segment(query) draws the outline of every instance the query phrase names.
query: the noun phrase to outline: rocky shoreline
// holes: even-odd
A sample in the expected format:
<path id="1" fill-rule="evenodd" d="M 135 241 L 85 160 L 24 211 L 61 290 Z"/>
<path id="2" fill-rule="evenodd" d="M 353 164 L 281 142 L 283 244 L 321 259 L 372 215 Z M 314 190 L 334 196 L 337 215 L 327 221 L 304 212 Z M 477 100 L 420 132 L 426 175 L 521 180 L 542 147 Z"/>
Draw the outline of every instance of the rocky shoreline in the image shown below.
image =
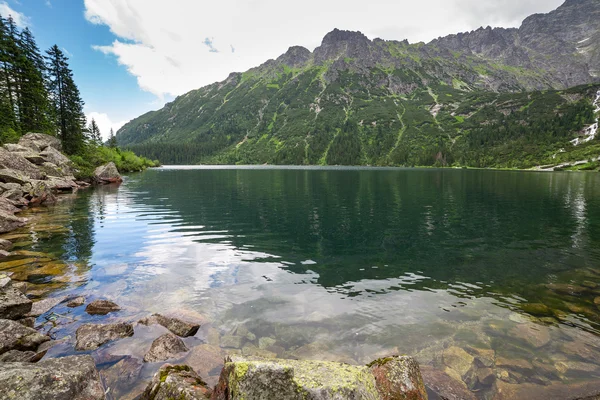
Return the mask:
<path id="1" fill-rule="evenodd" d="M 116 341 L 133 336 L 138 326 L 160 325 L 169 332 L 156 337 L 143 358 L 143 364 L 163 363 L 176 359 L 191 350 L 181 338 L 192 338 L 198 331 L 200 324 L 161 314 L 152 314 L 135 323 L 114 321 L 111 317 L 122 309 L 112 301 L 99 299 L 90 302 L 84 297 L 53 297 L 33 302 L 27 295 L 27 283 L 13 280 L 10 273 L 0 273 L 0 392 L 0 399 L 100 399 L 113 398 L 97 366 L 98 361 L 89 353 Z M 418 364 L 410 357 L 392 356 L 374 361 L 365 367 L 327 361 L 304 361 L 223 354 L 223 367 L 216 387 L 211 387 L 188 365 L 163 365 L 136 398 L 152 400 L 167 399 L 307 399 L 426 399 L 427 395 Z M 29 220 L 16 215 L 26 207 L 55 204 L 60 193 L 70 193 L 92 185 L 122 182 L 116 166 L 112 163 L 96 168 L 93 179 L 87 182 L 75 180 L 75 167 L 61 151 L 60 141 L 54 137 L 37 133 L 28 133 L 16 144 L 7 144 L 0 148 L 0 233 L 6 233 L 25 226 Z M 65 340 L 54 340 L 37 325 L 37 318 L 50 312 L 59 305 L 74 309 L 85 306 L 85 313 L 95 316 L 106 316 L 106 323 L 86 323 L 77 327 L 73 355 L 57 358 L 44 358 L 49 350 Z M 0 259 L 11 257 L 12 241 L 2 239 L 0 243 Z M 124 359 L 115 366 L 128 360 Z"/>
<path id="2" fill-rule="evenodd" d="M 87 301 L 84 297 L 46 299 L 35 303 L 26 297 L 24 287 L 5 274 L 0 277 L 0 399 L 69 399 L 94 400 L 106 399 L 110 388 L 106 389 L 93 357 L 83 352 L 94 351 L 115 341 L 133 336 L 137 326 L 161 325 L 169 331 L 154 340 L 143 358 L 143 363 L 162 363 L 176 359 L 190 350 L 180 338 L 193 337 L 198 331 L 200 324 L 156 313 L 140 320 L 135 324 L 123 322 L 82 324 L 77 328 L 75 351 L 84 354 L 55 358 L 43 359 L 49 349 L 61 342 L 35 330 L 36 317 L 51 311 L 57 305 L 64 304 L 68 307 L 83 307 Z M 413 358 L 404 356 L 392 356 L 378 359 L 365 366 L 359 366 L 327 361 L 293 360 L 232 355 L 225 357 L 218 384 L 213 389 L 188 365 L 163 364 L 144 390 L 136 398 L 141 400 L 194 399 L 230 400 L 237 399 L 365 399 L 378 400 L 407 399 L 415 400 L 428 399 L 419 366 Z M 120 306 L 108 300 L 95 300 L 88 303 L 85 309 L 86 314 L 104 316 L 120 312 Z"/>

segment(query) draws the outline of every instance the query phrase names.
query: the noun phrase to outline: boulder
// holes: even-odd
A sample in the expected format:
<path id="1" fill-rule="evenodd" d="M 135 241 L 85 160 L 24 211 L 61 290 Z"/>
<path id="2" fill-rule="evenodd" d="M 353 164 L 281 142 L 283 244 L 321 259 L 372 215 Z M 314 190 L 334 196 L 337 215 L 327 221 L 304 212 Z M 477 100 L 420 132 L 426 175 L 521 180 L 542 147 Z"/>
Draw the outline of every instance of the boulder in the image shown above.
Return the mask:
<path id="1" fill-rule="evenodd" d="M 362 366 L 354 366 L 335 362 L 304 360 L 278 360 L 268 359 L 231 357 L 227 359 L 221 374 L 219 382 L 214 391 L 211 400 L 270 399 L 286 400 L 315 399 L 323 400 L 330 399 L 347 399 L 376 400 L 380 398 L 375 379 L 368 367 Z"/>
<path id="2" fill-rule="evenodd" d="M 15 321 L 9 320 L 0 320 L 0 355 L 12 350 L 27 351 L 36 351 L 39 345 L 50 340 L 50 337 L 40 334 L 36 330 L 26 327 Z"/>
<path id="3" fill-rule="evenodd" d="M 177 356 L 189 350 L 180 338 L 171 333 L 167 333 L 154 340 L 149 351 L 148 351 L 144 357 L 144 362 L 156 362 L 165 361 L 172 358 L 177 358 Z"/>
<path id="4" fill-rule="evenodd" d="M 18 144 L 21 146 L 26 147 L 35 151 L 40 152 L 50 147 L 60 151 L 62 150 L 62 145 L 60 140 L 56 137 L 45 134 L 39 133 L 28 133 L 20 139 Z"/>
<path id="5" fill-rule="evenodd" d="M 140 400 L 165 400 L 176 399 L 187 400 L 206 399 L 210 397 L 211 391 L 199 375 L 190 367 L 186 365 L 174 365 L 166 364 L 154 375 L 152 380 L 140 398 Z"/>
<path id="6" fill-rule="evenodd" d="M 22 317 L 32 310 L 32 301 L 26 297 L 23 293 L 9 283 L 0 289 L 0 319 L 18 319 Z"/>
<path id="7" fill-rule="evenodd" d="M 19 184 L 19 187 L 14 189 L 10 189 L 5 191 L 2 193 L 2 197 L 12 200 L 18 201 L 19 200 L 23 197 L 24 193 Z"/>
<path id="8" fill-rule="evenodd" d="M 61 152 L 57 150 L 52 147 L 48 147 L 43 151 L 39 154 L 45 162 L 50 163 L 54 165 L 62 171 L 62 174 L 57 176 L 61 176 L 71 174 L 73 169 L 73 164 L 71 160 Z"/>
<path id="9" fill-rule="evenodd" d="M 11 183 L 16 183 L 22 185 L 30 182 L 32 179 L 21 172 L 22 171 L 9 168 L 0 168 L 0 182 Z"/>
<path id="10" fill-rule="evenodd" d="M 122 309 L 115 303 L 111 301 L 107 300 L 96 300 L 87 305 L 85 310 L 88 314 L 93 315 L 106 315 L 111 312 L 116 312 Z"/>
<path id="11" fill-rule="evenodd" d="M 21 209 L 15 206 L 15 202 L 10 200 L 6 198 L 0 197 L 0 212 L 3 212 L 9 214 L 13 214 L 17 213 L 21 211 Z"/>
<path id="12" fill-rule="evenodd" d="M 72 191 L 78 188 L 78 186 L 75 182 L 74 179 L 70 179 L 65 177 L 60 177 L 48 176 L 46 181 L 48 186 L 55 191 Z"/>
<path id="13" fill-rule="evenodd" d="M 48 298 L 44 299 L 40 301 L 33 303 L 31 311 L 24 316 L 26 317 L 38 317 L 48 312 L 57 305 L 64 301 L 66 298 L 66 296 L 58 296 L 60 297 Z"/>
<path id="14" fill-rule="evenodd" d="M 427 395 L 421 374 L 419 366 L 415 360 L 411 357 L 403 356 L 393 356 L 376 360 L 369 364 L 371 372 L 375 378 L 377 389 L 380 395 L 380 400 L 427 400 Z"/>
<path id="15" fill-rule="evenodd" d="M 2 398 L 25 400 L 102 400 L 106 398 L 104 389 L 102 385 L 92 357 L 85 355 L 44 360 L 36 364 L 26 363 L 6 363 L 0 364 L 0 382 L 2 382 Z"/>
<path id="16" fill-rule="evenodd" d="M 164 316 L 160 314 L 154 314 L 151 316 L 143 319 L 138 322 L 143 325 L 147 325 L 158 324 L 163 326 L 173 333 L 181 337 L 185 337 L 194 336 L 200 328 L 200 324 L 195 324 L 188 322 L 172 317 Z"/>
<path id="17" fill-rule="evenodd" d="M 33 362 L 36 357 L 36 353 L 32 351 L 25 351 L 11 350 L 1 355 L 0 356 L 0 363 L 5 362 Z"/>
<path id="18" fill-rule="evenodd" d="M 84 324 L 79 327 L 76 332 L 76 344 L 75 349 L 79 351 L 94 350 L 111 341 L 127 337 L 133 336 L 134 332 L 133 326 L 128 323 L 118 323 L 114 324 Z"/>
<path id="19" fill-rule="evenodd" d="M 32 152 L 28 152 L 24 153 L 18 153 L 21 155 L 27 160 L 33 164 L 38 166 L 43 164 L 46 160 L 40 154 Z"/>
<path id="20" fill-rule="evenodd" d="M 4 144 L 3 147 L 7 150 L 11 152 L 23 152 L 27 153 L 32 152 L 32 149 L 28 147 L 23 146 L 18 144 Z"/>
<path id="21" fill-rule="evenodd" d="M 51 181 L 31 180 L 29 183 L 23 186 L 28 195 L 28 198 L 30 198 L 32 203 L 37 204 L 43 204 L 54 203 L 56 200 L 51 185 L 50 187 Z"/>
<path id="22" fill-rule="evenodd" d="M 30 162 L 22 154 L 24 153 L 18 153 L 10 152 L 4 148 L 0 146 L 0 166 L 6 169 L 10 169 L 18 171 L 22 174 L 32 179 L 43 179 L 44 176 L 37 166 Z"/>
<path id="23" fill-rule="evenodd" d="M 7 213 L 3 211 L 0 211 L 0 233 L 4 233 L 9 232 L 21 227 L 25 226 L 28 220 L 25 218 L 17 217 L 11 214 Z"/>
<path id="24" fill-rule="evenodd" d="M 79 296 L 69 301 L 66 305 L 66 306 L 70 308 L 74 308 L 79 307 L 85 304 L 85 297 L 81 296 Z"/>
<path id="25" fill-rule="evenodd" d="M 27 318 L 22 318 L 16 321 L 22 325 L 30 328 L 34 328 L 36 320 L 36 318 L 34 317 L 25 317 Z"/>
<path id="26" fill-rule="evenodd" d="M 109 162 L 108 164 L 101 166 L 97 167 L 94 172 L 93 177 L 94 181 L 99 184 L 103 184 L 118 183 L 122 182 L 122 179 L 114 162 Z"/>

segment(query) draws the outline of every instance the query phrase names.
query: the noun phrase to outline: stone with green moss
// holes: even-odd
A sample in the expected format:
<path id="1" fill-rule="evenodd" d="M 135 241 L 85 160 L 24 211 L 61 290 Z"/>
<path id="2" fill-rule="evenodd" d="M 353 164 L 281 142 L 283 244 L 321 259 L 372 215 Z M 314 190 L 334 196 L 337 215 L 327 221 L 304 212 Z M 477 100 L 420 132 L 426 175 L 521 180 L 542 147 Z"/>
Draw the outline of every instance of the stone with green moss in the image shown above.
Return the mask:
<path id="1" fill-rule="evenodd" d="M 357 366 L 334 362 L 306 360 L 292 360 L 232 357 L 227 359 L 218 384 L 213 395 L 213 400 L 227 400 L 276 399 L 286 400 L 307 399 L 322 400 L 353 399 L 357 400 L 400 399 L 426 399 L 418 364 L 406 357 L 392 357 L 389 362 L 382 362 L 382 366 Z M 382 383 L 393 389 L 410 388 L 410 393 L 395 393 L 392 397 L 387 393 L 379 389 Z M 413 397 L 414 386 L 418 392 L 422 392 L 422 397 Z M 401 380 L 391 382 L 383 382 L 388 377 Z M 408 377 L 417 377 L 415 381 L 407 382 Z M 383 372 L 378 376 L 374 371 Z"/>
<path id="2" fill-rule="evenodd" d="M 140 398 L 140 400 L 197 400 L 210 398 L 211 390 L 198 374 L 190 367 L 186 365 L 177 365 L 165 364 L 154 376 L 152 380 Z"/>

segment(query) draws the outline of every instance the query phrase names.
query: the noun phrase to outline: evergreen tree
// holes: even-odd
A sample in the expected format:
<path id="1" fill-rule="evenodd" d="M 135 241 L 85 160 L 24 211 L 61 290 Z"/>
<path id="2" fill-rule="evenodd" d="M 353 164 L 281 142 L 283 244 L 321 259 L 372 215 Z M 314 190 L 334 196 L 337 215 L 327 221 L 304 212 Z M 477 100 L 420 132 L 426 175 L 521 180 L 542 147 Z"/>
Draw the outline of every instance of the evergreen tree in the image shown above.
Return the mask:
<path id="1" fill-rule="evenodd" d="M 19 85 L 20 101 L 19 108 L 21 133 L 25 133 L 31 131 L 45 131 L 49 128 L 48 111 L 48 94 L 45 86 L 43 72 L 45 68 L 44 60 L 30 30 L 27 28 L 21 33 L 19 42 L 20 52 L 20 56 L 17 62 L 19 74 Z"/>
<path id="2" fill-rule="evenodd" d="M 0 109 L 3 111 L 1 116 L 0 125 L 2 132 L 11 131 L 14 135 L 18 129 L 16 121 L 17 121 L 16 97 L 16 93 L 14 73 L 18 49 L 11 32 L 15 29 L 13 18 L 5 19 L 0 16 L 0 67 L 1 71 L 0 84 L 0 93 L 1 97 L 0 104 Z"/>
<path id="3" fill-rule="evenodd" d="M 117 140 L 113 130 L 111 127 L 110 134 L 108 141 L 108 147 L 113 148 L 117 148 Z"/>
<path id="4" fill-rule="evenodd" d="M 95 119 L 92 118 L 91 122 L 88 128 L 89 133 L 91 142 L 95 145 L 102 145 L 101 133 L 99 128 L 95 120 Z"/>
<path id="5" fill-rule="evenodd" d="M 82 150 L 85 143 L 85 130 L 86 120 L 83 110 L 84 103 L 81 97 L 78 89 L 74 82 L 72 72 L 68 65 L 68 59 L 56 44 L 47 53 L 46 59 L 47 65 L 47 78 L 51 107 L 53 113 L 56 131 L 62 142 L 64 150 L 70 154 L 74 154 Z"/>

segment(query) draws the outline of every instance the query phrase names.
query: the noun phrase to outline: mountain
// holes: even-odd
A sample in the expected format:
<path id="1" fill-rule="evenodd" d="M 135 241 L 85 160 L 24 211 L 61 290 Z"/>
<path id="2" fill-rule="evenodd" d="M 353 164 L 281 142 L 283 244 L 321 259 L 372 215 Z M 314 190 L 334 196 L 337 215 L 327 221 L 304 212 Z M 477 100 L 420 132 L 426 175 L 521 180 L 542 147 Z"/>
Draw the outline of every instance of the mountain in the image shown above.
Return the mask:
<path id="1" fill-rule="evenodd" d="M 427 44 L 370 39 L 361 33 L 335 29 L 324 37 L 322 44 L 313 51 L 295 45 L 278 58 L 242 73 L 232 73 L 226 80 L 183 94 L 160 110 L 147 113 L 126 124 L 117 134 L 119 144 L 166 163 L 259 163 L 288 164 L 437 165 L 460 165 L 490 167 L 529 167 L 600 155 L 600 140 L 591 140 L 595 131 L 589 128 L 596 120 L 594 100 L 600 89 L 600 0 L 568 0 L 553 12 L 529 16 L 518 29 L 486 28 L 436 39 Z"/>

